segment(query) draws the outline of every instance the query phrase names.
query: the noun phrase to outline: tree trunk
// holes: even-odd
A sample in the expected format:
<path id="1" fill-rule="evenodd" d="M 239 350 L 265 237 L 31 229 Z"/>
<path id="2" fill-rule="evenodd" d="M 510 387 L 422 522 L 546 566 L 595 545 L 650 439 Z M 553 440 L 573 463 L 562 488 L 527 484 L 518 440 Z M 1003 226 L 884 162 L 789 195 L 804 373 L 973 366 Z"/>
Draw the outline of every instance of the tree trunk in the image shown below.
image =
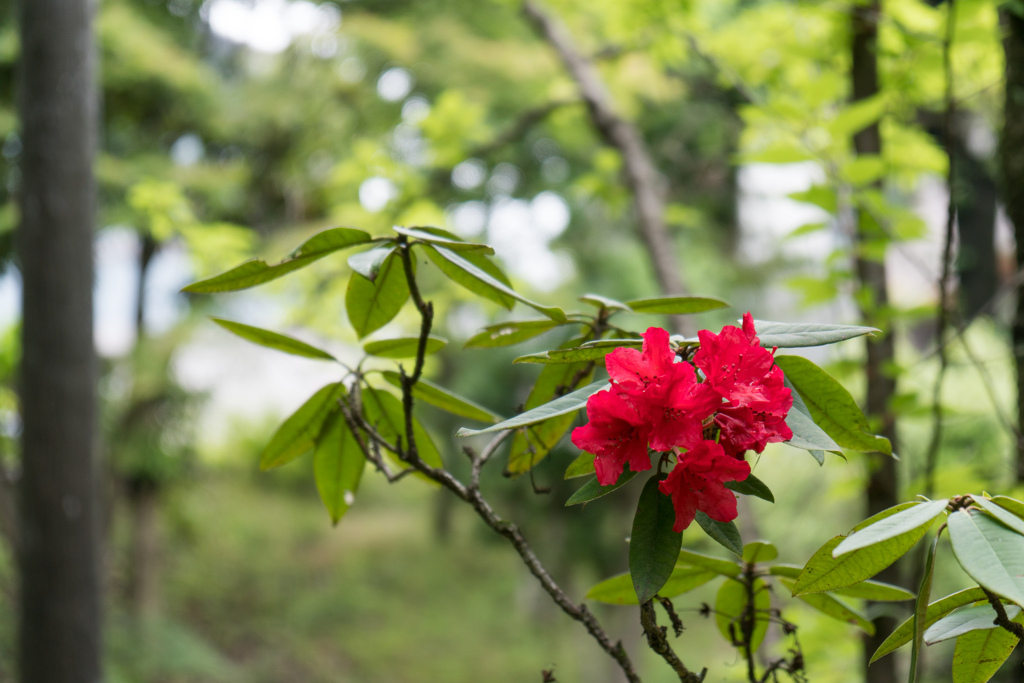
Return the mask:
<path id="1" fill-rule="evenodd" d="M 1019 272 L 1024 266 L 1024 18 L 1008 9 L 1003 11 L 1004 41 L 1006 72 L 1004 123 L 1001 152 L 1005 209 L 1014 226 L 1017 248 L 1015 261 Z M 1024 356 L 1024 297 L 1018 287 L 1017 305 L 1012 334 L 1017 373 L 1018 403 L 1018 432 L 1024 434 Z M 1024 483 L 1024 440 L 1019 440 L 1016 446 L 1016 480 Z"/>
<path id="2" fill-rule="evenodd" d="M 97 365 L 93 345 L 92 285 L 93 281 L 92 248 L 95 190 L 92 169 L 96 138 L 96 99 L 93 76 L 92 4 L 84 0 L 23 0 L 20 9 L 21 50 L 20 109 L 23 139 L 21 217 L 18 242 L 23 281 L 23 357 L 21 371 L 23 470 L 21 481 L 21 579 L 20 662 L 22 683 L 95 683 L 101 680 L 100 584 L 95 461 Z"/>
<path id="3" fill-rule="evenodd" d="M 160 601 L 159 578 L 161 544 L 159 529 L 160 493 L 158 484 L 147 478 L 138 478 L 128 483 L 129 490 L 127 496 L 132 524 L 129 574 L 128 581 L 128 597 L 133 616 L 141 622 L 151 622 L 159 613 Z"/>
<path id="4" fill-rule="evenodd" d="M 866 409 L 869 416 L 880 423 L 880 433 L 891 441 L 896 451 L 895 419 L 889 405 L 895 390 L 895 381 L 886 369 L 896 357 L 892 330 L 886 330 L 878 338 L 868 338 L 866 366 L 867 386 Z M 868 3 L 854 5 L 852 16 L 852 98 L 855 102 L 878 94 L 877 30 L 881 9 L 879 0 L 872 0 Z M 871 515 L 897 504 L 897 475 L 894 459 L 882 455 L 869 460 L 870 470 L 866 490 L 866 513 Z M 875 619 L 876 635 L 864 638 L 862 653 L 867 683 L 897 683 L 896 659 L 892 657 L 882 659 L 869 667 L 868 662 L 873 653 L 895 627 L 895 620 L 889 616 Z M 886 262 L 870 260 L 858 255 L 856 266 L 861 286 L 871 292 L 871 303 L 861 311 L 866 323 L 872 323 L 876 312 L 888 304 Z M 878 124 L 873 124 L 854 135 L 854 144 L 857 155 L 880 155 L 881 139 Z M 898 566 L 893 565 L 878 575 L 879 580 L 900 584 Z M 870 218 L 861 215 L 858 228 L 858 239 L 866 239 L 865 230 Z"/>

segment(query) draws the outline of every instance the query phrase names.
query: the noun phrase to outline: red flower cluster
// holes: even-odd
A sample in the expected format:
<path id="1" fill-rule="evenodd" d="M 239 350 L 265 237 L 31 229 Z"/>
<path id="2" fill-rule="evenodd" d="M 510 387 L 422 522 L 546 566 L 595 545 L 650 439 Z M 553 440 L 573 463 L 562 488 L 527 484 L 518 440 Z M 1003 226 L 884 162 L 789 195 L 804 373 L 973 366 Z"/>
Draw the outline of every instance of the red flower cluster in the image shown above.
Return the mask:
<path id="1" fill-rule="evenodd" d="M 725 481 L 742 481 L 750 474 L 750 467 L 742 458 L 748 449 L 761 453 L 767 444 L 793 438 L 784 420 L 793 403 L 790 390 L 784 386 L 783 371 L 774 364 L 774 353 L 759 346 L 751 314 L 745 314 L 742 329 L 727 325 L 718 336 L 704 330 L 699 333 L 700 347 L 691 362 L 677 362 L 665 329 L 651 328 L 644 334 L 642 351 L 621 347 L 605 357 L 612 388 L 592 395 L 587 404 L 589 423 L 572 431 L 572 441 L 578 448 L 594 454 L 597 479 L 602 486 L 615 483 L 627 463 L 635 473 L 652 468 L 648 449 L 676 454 L 675 467 L 658 488 L 672 498 L 676 514 L 675 531 L 688 528 L 698 509 L 717 521 L 728 522 L 737 516 L 735 495 L 724 486 Z"/>

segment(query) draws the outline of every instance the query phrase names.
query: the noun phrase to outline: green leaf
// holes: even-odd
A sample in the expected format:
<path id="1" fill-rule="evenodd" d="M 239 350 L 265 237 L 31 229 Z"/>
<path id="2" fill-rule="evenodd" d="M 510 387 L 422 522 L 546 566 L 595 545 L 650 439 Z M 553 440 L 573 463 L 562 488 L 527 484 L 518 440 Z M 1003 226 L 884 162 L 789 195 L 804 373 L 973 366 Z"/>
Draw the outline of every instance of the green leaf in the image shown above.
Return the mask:
<path id="1" fill-rule="evenodd" d="M 884 159 L 878 155 L 858 155 L 842 164 L 840 173 L 844 180 L 855 187 L 861 187 L 874 182 L 882 177 L 886 171 L 886 165 Z"/>
<path id="2" fill-rule="evenodd" d="M 866 580 L 851 586 L 831 591 L 838 595 L 874 601 L 901 601 L 914 599 L 914 594 L 900 587 L 878 581 Z M 769 574 L 797 580 L 802 570 L 801 566 L 787 564 L 779 564 L 769 567 Z"/>
<path id="3" fill-rule="evenodd" d="M 1024 538 L 980 510 L 964 509 L 949 514 L 947 521 L 953 552 L 962 568 L 981 586 L 1019 605 L 1024 605 Z"/>
<path id="4" fill-rule="evenodd" d="M 594 463 L 595 456 L 589 453 L 581 452 L 579 456 L 566 468 L 563 479 L 567 480 L 593 474 L 596 472 Z"/>
<path id="5" fill-rule="evenodd" d="M 642 604 L 653 598 L 665 584 L 673 572 L 682 541 L 682 534 L 673 530 L 675 519 L 675 510 L 670 496 L 660 492 L 658 488 L 659 479 L 651 476 L 643 487 L 634 517 L 629 548 L 629 568 L 638 602 Z"/>
<path id="6" fill-rule="evenodd" d="M 923 621 L 923 625 L 925 629 L 939 619 L 957 608 L 987 598 L 980 587 L 974 587 L 957 592 L 928 605 Z M 901 624 L 882 644 L 872 656 L 871 663 L 911 641 L 914 633 L 914 618 L 912 617 Z"/>
<path id="7" fill-rule="evenodd" d="M 526 472 L 543 460 L 558 443 L 577 419 L 577 412 L 571 411 L 564 414 L 551 417 L 518 432 L 513 438 L 506 470 L 510 475 L 518 475 Z M 592 361 L 567 364 L 547 365 L 542 369 L 524 405 L 527 411 L 542 407 L 566 392 L 574 389 L 582 383 L 589 383 L 593 377 L 595 365 Z M 574 348 L 591 338 L 589 334 L 565 341 L 561 348 Z"/>
<path id="8" fill-rule="evenodd" d="M 749 600 L 745 585 L 733 578 L 724 582 L 717 595 L 715 606 L 715 619 L 720 631 L 727 642 L 734 643 L 742 640 L 742 618 Z M 770 596 L 762 579 L 756 579 L 753 585 L 753 600 L 752 629 L 749 648 L 755 652 L 763 640 L 769 622 Z"/>
<path id="9" fill-rule="evenodd" d="M 912 651 L 911 656 L 909 679 L 910 683 L 916 683 L 921 650 L 923 644 L 924 626 L 934 573 L 934 561 L 941 532 L 940 528 L 940 534 L 937 534 L 926 556 L 926 561 L 915 604 L 913 619 Z"/>
<path id="10" fill-rule="evenodd" d="M 677 565 L 697 567 L 703 569 L 709 570 L 721 575 L 733 578 L 738 577 L 741 571 L 741 567 L 738 563 L 685 550 L 681 550 L 676 561 Z"/>
<path id="11" fill-rule="evenodd" d="M 314 470 L 315 480 L 319 494 L 331 517 L 332 523 L 336 525 L 351 505 L 359 486 L 366 462 L 366 458 L 354 436 L 340 415 L 335 414 L 317 442 L 314 454 Z"/>
<path id="12" fill-rule="evenodd" d="M 918 503 L 907 509 L 881 520 L 850 535 L 839 544 L 833 551 L 833 557 L 837 558 L 845 554 L 880 543 L 914 530 L 932 521 L 946 509 L 949 501 L 944 499 L 934 501 Z"/>
<path id="13" fill-rule="evenodd" d="M 615 483 L 608 486 L 602 486 L 598 483 L 596 478 L 589 480 L 566 501 L 565 506 L 571 506 L 586 503 L 602 497 L 623 486 L 638 474 L 629 469 L 624 470 Z"/>
<path id="14" fill-rule="evenodd" d="M 901 587 L 886 583 L 872 580 L 866 580 L 855 585 L 832 591 L 840 595 L 874 601 L 901 601 L 915 599 L 915 594 Z"/>
<path id="15" fill-rule="evenodd" d="M 558 322 L 551 320 L 528 320 L 530 321 L 506 322 L 484 327 L 481 331 L 468 340 L 465 345 L 466 348 L 490 348 L 511 345 L 533 338 L 559 326 Z"/>
<path id="16" fill-rule="evenodd" d="M 865 335 L 870 335 L 881 331 L 871 327 L 810 323 L 789 323 L 755 320 L 755 329 L 763 347 L 793 348 L 826 345 Z"/>
<path id="17" fill-rule="evenodd" d="M 265 471 L 284 465 L 311 450 L 320 434 L 326 419 L 333 412 L 339 409 L 338 401 L 345 392 L 344 383 L 339 382 L 325 385 L 311 397 L 282 424 L 275 433 L 261 455 L 260 468 Z"/>
<path id="18" fill-rule="evenodd" d="M 394 444 L 400 435 L 403 447 L 407 446 L 404 412 L 401 401 L 389 392 L 365 386 L 362 392 L 362 402 L 366 419 L 380 434 L 386 440 Z M 443 468 L 443 461 L 435 443 L 414 416 L 412 423 L 414 436 L 419 456 L 427 465 L 436 468 Z M 387 452 L 395 464 L 403 469 L 410 466 Z M 426 477 L 420 477 L 429 481 Z"/>
<path id="19" fill-rule="evenodd" d="M 874 624 L 870 621 L 860 612 L 851 606 L 827 593 L 812 593 L 797 596 L 801 601 L 820 612 L 836 620 L 856 626 L 870 635 L 874 635 L 875 631 Z M 779 579 L 783 584 L 791 589 L 793 585 L 793 580 Z"/>
<path id="20" fill-rule="evenodd" d="M 585 294 L 579 298 L 580 301 L 594 306 L 599 309 L 603 308 L 609 311 L 629 311 L 632 309 L 626 304 L 614 299 L 595 294 Z"/>
<path id="21" fill-rule="evenodd" d="M 928 645 L 958 637 L 971 631 L 998 628 L 995 622 L 997 615 L 996 611 L 991 604 L 986 603 L 958 610 L 937 621 L 927 629 L 924 635 L 924 642 Z M 1021 612 L 1021 608 L 1015 605 L 1009 605 L 1004 608 L 1008 618 L 1012 620 Z"/>
<path id="22" fill-rule="evenodd" d="M 561 349 L 541 352 L 525 355 L 514 359 L 513 363 L 565 364 L 591 361 L 604 360 L 605 356 L 615 350 L 619 346 L 596 346 L 567 349 Z"/>
<path id="23" fill-rule="evenodd" d="M 475 430 L 464 428 L 459 429 L 455 436 L 464 437 L 512 429 L 538 423 L 556 416 L 575 412 L 585 407 L 588 397 L 609 386 L 607 379 L 591 384 L 500 423 L 480 430 Z"/>
<path id="24" fill-rule="evenodd" d="M 1024 535 L 1024 520 L 997 504 L 978 495 L 970 496 L 974 503 L 986 511 L 1001 522 L 1006 526 L 1020 534 Z"/>
<path id="25" fill-rule="evenodd" d="M 639 605 L 636 592 L 633 586 L 632 578 L 629 573 L 624 573 L 605 580 L 592 587 L 586 595 L 586 599 L 594 600 L 608 604 L 623 605 Z M 660 597 L 672 598 L 690 591 L 719 576 L 714 572 L 696 568 L 675 566 L 668 580 L 658 593 Z"/>
<path id="26" fill-rule="evenodd" d="M 785 386 L 791 390 L 793 405 L 786 417 L 786 422 L 793 433 L 793 437 L 784 443 L 793 447 L 808 450 L 820 465 L 824 465 L 824 451 L 834 452 L 841 455 L 841 450 L 834 440 L 815 423 L 805 402 L 787 376 L 784 380 Z"/>
<path id="27" fill-rule="evenodd" d="M 830 591 L 854 585 L 872 577 L 890 565 L 909 550 L 925 533 L 933 521 L 929 521 L 917 528 L 880 545 L 870 546 L 836 558 L 831 553 L 845 539 L 845 535 L 836 536 L 821 547 L 806 564 L 794 587 L 796 594 Z M 852 531 L 857 531 L 885 518 L 912 507 L 918 503 L 904 503 L 876 514 L 855 527 Z"/>
<path id="28" fill-rule="evenodd" d="M 891 456 L 891 445 L 887 439 L 870 433 L 868 420 L 847 390 L 833 378 L 811 361 L 797 356 L 776 356 L 776 365 L 781 367 L 786 377 L 802 398 L 815 423 L 831 437 L 839 446 L 865 452 L 877 451 Z"/>
<path id="29" fill-rule="evenodd" d="M 188 285 L 181 291 L 193 293 L 213 293 L 239 290 L 255 286 L 276 279 L 310 264 L 340 249 L 372 241 L 370 235 L 364 231 L 348 228 L 333 228 L 320 233 L 308 240 L 286 259 L 273 266 L 268 266 L 264 260 L 252 260 L 217 276 Z"/>
<path id="30" fill-rule="evenodd" d="M 760 498 L 769 502 L 774 503 L 775 499 L 770 489 L 760 480 L 750 473 L 744 481 L 730 481 L 724 482 L 725 487 L 737 493 L 754 496 Z"/>
<path id="31" fill-rule="evenodd" d="M 988 630 L 973 631 L 959 637 L 955 646 L 952 667 L 953 683 L 984 683 L 991 679 L 1010 655 L 1019 641 L 1013 634 L 1002 628 L 996 628 Z M 1024 615 L 1019 614 L 1012 620 L 1019 624 L 1024 624 Z"/>
<path id="32" fill-rule="evenodd" d="M 744 546 L 741 554 L 744 562 L 750 563 L 767 562 L 776 559 L 778 555 L 778 551 L 774 545 L 766 541 L 753 541 Z"/>
<path id="33" fill-rule="evenodd" d="M 725 308 L 730 305 L 725 302 L 712 298 L 696 297 L 661 297 L 631 300 L 625 303 L 634 313 L 657 314 L 690 314 Z"/>
<path id="34" fill-rule="evenodd" d="M 360 339 L 391 321 L 398 313 L 409 297 L 409 289 L 401 259 L 393 253 L 384 262 L 375 280 L 371 281 L 358 273 L 353 273 L 349 281 L 346 293 L 346 309 L 350 322 Z"/>
<path id="35" fill-rule="evenodd" d="M 446 389 L 421 378 L 412 388 L 412 394 L 415 399 L 441 409 L 451 414 L 474 420 L 493 423 L 502 420 L 501 416 L 476 403 L 455 394 Z M 400 373 L 393 371 L 384 371 L 382 375 L 384 379 L 397 388 L 402 389 Z"/>
<path id="36" fill-rule="evenodd" d="M 417 356 L 419 341 L 419 337 L 404 337 L 379 340 L 363 344 L 363 350 L 369 355 L 386 358 L 411 358 Z M 431 335 L 426 339 L 425 353 L 429 355 L 438 352 L 447 344 L 447 339 Z"/>
<path id="37" fill-rule="evenodd" d="M 1009 511 L 1018 517 L 1024 519 L 1024 503 L 1005 496 L 995 496 L 992 500 L 992 502 Z"/>
<path id="38" fill-rule="evenodd" d="M 520 295 L 467 258 L 470 254 L 463 252 L 458 254 L 444 247 L 425 245 L 428 256 L 451 279 L 474 293 L 502 304 L 509 297 L 524 303 L 559 323 L 568 322 L 564 312 L 557 308 L 543 306 Z"/>
<path id="39" fill-rule="evenodd" d="M 322 360 L 336 360 L 333 356 L 327 352 L 286 335 L 247 325 L 214 317 L 210 319 L 225 329 L 246 340 L 268 348 L 278 350 L 293 355 Z"/>
<path id="40" fill-rule="evenodd" d="M 815 185 L 807 190 L 788 194 L 788 197 L 796 201 L 808 203 L 815 205 L 832 214 L 836 213 L 838 204 L 835 189 L 826 185 Z M 794 236 L 796 232 L 803 230 L 803 235 L 813 230 L 806 230 L 806 224 L 789 235 Z M 815 231 L 826 226 L 828 224 L 822 223 L 812 225 Z"/>
<path id="41" fill-rule="evenodd" d="M 695 515 L 695 519 L 708 536 L 724 547 L 738 556 L 742 555 L 742 540 L 736 525 L 732 522 L 720 522 L 709 517 L 703 512 L 698 510 Z"/>
<path id="42" fill-rule="evenodd" d="M 424 228 L 418 227 L 408 228 L 396 226 L 392 228 L 398 233 L 409 237 L 430 243 L 440 245 L 454 251 L 473 251 L 490 255 L 494 254 L 493 248 L 484 244 L 466 242 L 447 232 L 436 228 Z"/>
<path id="43" fill-rule="evenodd" d="M 886 110 L 886 98 L 880 94 L 872 97 L 862 99 L 845 106 L 833 120 L 826 127 L 833 137 L 840 138 L 850 137 L 878 121 Z"/>
<path id="44" fill-rule="evenodd" d="M 361 275 L 371 282 L 375 281 L 385 261 L 395 253 L 396 249 L 395 245 L 389 242 L 381 245 L 369 250 L 350 256 L 348 260 L 349 267 L 355 272 Z"/>

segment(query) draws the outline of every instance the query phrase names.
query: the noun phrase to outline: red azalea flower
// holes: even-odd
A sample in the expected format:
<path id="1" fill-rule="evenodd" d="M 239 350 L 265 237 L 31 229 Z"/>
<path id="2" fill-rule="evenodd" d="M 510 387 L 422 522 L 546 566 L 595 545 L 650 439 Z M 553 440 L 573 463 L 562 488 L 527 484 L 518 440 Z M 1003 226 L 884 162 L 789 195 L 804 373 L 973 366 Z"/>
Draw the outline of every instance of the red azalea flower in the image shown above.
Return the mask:
<path id="1" fill-rule="evenodd" d="M 598 481 L 603 487 L 615 483 L 627 462 L 633 471 L 638 472 L 652 468 L 647 448 L 650 431 L 650 424 L 627 399 L 613 391 L 599 391 L 588 399 L 587 405 L 588 423 L 573 430 L 571 437 L 572 443 L 582 450 L 595 455 L 595 467 Z"/>
<path id="2" fill-rule="evenodd" d="M 694 364 L 703 371 L 708 383 L 720 394 L 735 405 L 747 405 L 752 402 L 769 400 L 768 391 L 764 385 L 764 380 L 774 365 L 774 353 L 761 347 L 755 333 L 752 316 L 749 312 L 744 315 L 743 329 L 726 325 L 718 336 L 706 330 L 698 332 L 700 347 L 694 357 Z"/>
<path id="3" fill-rule="evenodd" d="M 666 376 L 670 374 L 676 364 L 674 352 L 670 349 L 668 332 L 660 328 L 652 327 L 642 334 L 643 342 L 642 351 L 626 347 L 618 348 L 606 356 L 605 361 L 606 367 L 612 381 L 621 390 L 632 393 L 645 390 L 652 385 L 658 386 Z"/>
<path id="4" fill-rule="evenodd" d="M 728 456 L 719 444 L 705 440 L 678 457 L 676 465 L 665 480 L 659 483 L 659 491 L 671 496 L 676 515 L 674 531 L 681 532 L 691 524 L 698 509 L 719 522 L 729 522 L 737 517 L 736 495 L 722 484 L 726 481 L 743 481 L 750 475 L 750 464 Z"/>
<path id="5" fill-rule="evenodd" d="M 659 451 L 668 451 L 675 447 L 692 447 L 702 440 L 705 419 L 713 414 L 722 403 L 722 398 L 706 383 L 699 383 L 694 367 L 686 362 L 676 363 L 662 396 L 658 396 L 659 402 L 654 405 L 646 404 L 641 410 L 652 416 L 651 447 Z"/>
<path id="6" fill-rule="evenodd" d="M 710 386 L 728 402 L 719 408 L 714 421 L 721 431 L 720 442 L 727 454 L 741 459 L 747 449 L 762 453 L 767 443 L 786 441 L 793 436 L 784 420 L 792 406 L 792 392 L 784 384 L 784 376 L 780 367 L 775 366 L 773 353 L 759 346 L 751 314 L 744 314 L 743 329 L 727 326 L 717 335 L 704 331 L 699 332 L 701 346 L 694 358 L 694 362 L 704 373 Z"/>

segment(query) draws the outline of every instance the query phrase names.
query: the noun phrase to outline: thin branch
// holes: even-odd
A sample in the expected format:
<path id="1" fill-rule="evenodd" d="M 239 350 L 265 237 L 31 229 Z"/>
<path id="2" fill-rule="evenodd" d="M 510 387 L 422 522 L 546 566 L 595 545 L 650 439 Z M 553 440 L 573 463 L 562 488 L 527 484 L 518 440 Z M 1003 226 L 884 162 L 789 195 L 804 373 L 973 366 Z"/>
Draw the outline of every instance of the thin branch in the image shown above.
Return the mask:
<path id="1" fill-rule="evenodd" d="M 939 302 L 936 337 L 939 342 L 939 368 L 933 391 L 932 404 L 933 426 L 925 461 L 924 495 L 930 497 L 934 491 L 934 477 L 941 445 L 943 422 L 941 399 L 941 392 L 948 364 L 946 349 L 942 342 L 954 305 L 950 295 L 950 284 L 957 213 L 955 199 L 955 153 L 953 144 L 955 108 L 953 89 L 953 69 L 951 57 L 955 30 L 955 0 L 947 0 L 947 24 L 943 50 L 943 65 L 945 80 L 944 136 L 948 160 L 947 177 L 948 203 L 940 277 L 938 282 Z"/>
<path id="2" fill-rule="evenodd" d="M 603 650 L 615 660 L 630 683 L 642 683 L 621 642 L 612 642 L 597 620 L 584 605 L 574 603 L 548 573 L 516 525 L 501 518 L 482 495 L 477 485 L 466 486 L 445 469 L 432 467 L 423 461 L 416 450 L 412 427 L 412 388 L 421 376 L 426 350 L 426 339 L 429 334 L 433 317 L 432 304 L 423 300 L 415 279 L 407 240 L 401 237 L 399 246 L 409 290 L 421 318 L 421 331 L 414 371 L 411 376 L 402 371 L 403 408 L 406 428 L 406 443 L 398 442 L 397 453 L 399 458 L 410 465 L 410 471 L 415 470 L 446 488 L 459 498 L 470 505 L 489 528 L 509 541 L 527 567 L 556 604 L 569 616 L 582 624 Z M 363 421 L 361 427 L 374 442 L 384 441 L 372 426 Z M 489 459 L 500 441 L 496 438 L 488 448 L 492 451 L 486 455 Z"/>
<path id="3" fill-rule="evenodd" d="M 699 674 L 690 671 L 677 656 L 668 641 L 666 628 L 658 625 L 655 610 L 652 599 L 640 605 L 640 614 L 641 624 L 645 633 L 649 647 L 666 661 L 679 677 L 681 683 L 701 683 L 704 679 L 706 669 Z"/>
<path id="4" fill-rule="evenodd" d="M 1009 619 L 1005 609 L 999 597 L 987 589 L 983 587 L 981 587 L 990 603 L 996 611 L 997 616 L 993 623 L 1011 633 L 1020 640 L 1024 640 L 1024 626 Z"/>
<path id="5" fill-rule="evenodd" d="M 626 182 L 633 195 L 638 230 L 652 264 L 657 282 L 665 295 L 685 294 L 685 289 L 681 277 L 682 268 L 678 262 L 664 221 L 666 184 L 657 169 L 640 133 L 636 127 L 616 113 L 612 98 L 593 63 L 578 51 L 564 26 L 548 14 L 533 0 L 524 0 L 521 11 L 537 31 L 556 51 L 577 86 L 589 112 L 591 121 L 604 141 L 619 151 L 623 160 Z M 669 316 L 675 332 L 691 336 L 690 323 L 684 316 Z"/>
<path id="6" fill-rule="evenodd" d="M 482 468 L 505 440 L 512 432 L 509 429 L 501 432 L 494 438 L 489 443 L 480 454 L 479 456 L 471 456 L 472 463 L 471 468 L 471 477 L 470 490 L 479 490 Z"/>

